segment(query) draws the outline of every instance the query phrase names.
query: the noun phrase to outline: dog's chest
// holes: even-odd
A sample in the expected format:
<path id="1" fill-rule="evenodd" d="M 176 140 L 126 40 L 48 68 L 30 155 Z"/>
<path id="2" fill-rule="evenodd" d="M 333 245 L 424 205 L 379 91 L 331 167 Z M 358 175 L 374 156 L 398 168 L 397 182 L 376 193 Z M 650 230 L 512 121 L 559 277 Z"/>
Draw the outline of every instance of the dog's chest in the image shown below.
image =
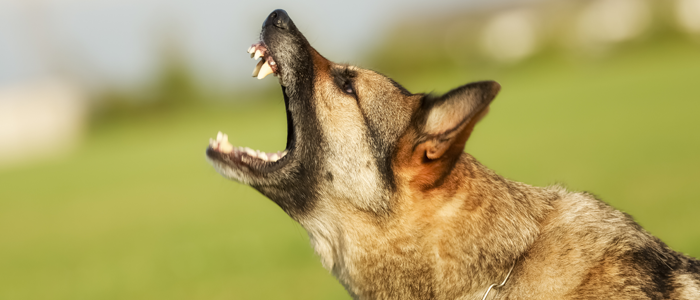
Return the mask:
<path id="1" fill-rule="evenodd" d="M 394 298 L 400 294 L 401 298 L 422 299 L 434 298 L 435 267 L 437 258 L 430 246 L 422 243 L 414 236 L 403 231 L 379 228 L 370 225 L 354 223 L 354 225 L 331 230 L 327 228 L 307 228 L 313 247 L 321 259 L 323 266 L 337 277 L 350 293 L 356 295 L 358 299 L 382 298 Z"/>

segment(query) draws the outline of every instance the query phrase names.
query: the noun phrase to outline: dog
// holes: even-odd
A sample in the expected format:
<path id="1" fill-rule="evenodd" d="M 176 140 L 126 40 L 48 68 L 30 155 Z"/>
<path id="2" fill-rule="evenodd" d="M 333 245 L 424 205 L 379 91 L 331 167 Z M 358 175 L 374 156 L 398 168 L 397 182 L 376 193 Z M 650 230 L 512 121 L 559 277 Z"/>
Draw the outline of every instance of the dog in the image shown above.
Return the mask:
<path id="1" fill-rule="evenodd" d="M 350 65 L 333 63 L 318 53 L 300 32 L 284 10 L 275 10 L 264 21 L 260 41 L 249 48 L 252 58 L 261 58 L 252 75 L 261 79 L 271 74 L 278 77 L 283 92 L 288 128 L 286 149 L 275 154 L 231 146 L 226 135 L 219 133 L 206 150 L 207 159 L 222 176 L 251 186 L 276 203 L 292 218 L 304 227 L 323 266 L 335 276 L 354 299 L 700 299 L 700 261 L 673 251 L 634 222 L 632 218 L 586 193 L 570 192 L 561 187 L 536 187 L 503 178 L 481 164 L 463 149 L 478 120 L 483 119 L 501 86 L 493 81 L 474 82 L 458 87 L 443 95 L 413 94 L 391 79 L 377 72 Z"/>

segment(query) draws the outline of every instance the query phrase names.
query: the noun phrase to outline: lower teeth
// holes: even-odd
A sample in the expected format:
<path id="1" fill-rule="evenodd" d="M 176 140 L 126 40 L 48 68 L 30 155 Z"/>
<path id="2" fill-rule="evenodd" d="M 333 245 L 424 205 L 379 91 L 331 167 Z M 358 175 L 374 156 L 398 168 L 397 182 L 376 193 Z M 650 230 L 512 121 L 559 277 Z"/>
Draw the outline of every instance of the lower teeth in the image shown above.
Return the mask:
<path id="1" fill-rule="evenodd" d="M 249 156 L 265 161 L 271 162 L 275 162 L 284 157 L 288 153 L 288 149 L 281 152 L 271 153 L 267 153 L 256 150 L 246 147 L 245 148 L 237 147 L 235 152 L 245 153 Z M 211 148 L 222 153 L 229 154 L 234 152 L 234 146 L 228 142 L 228 135 L 218 132 L 216 140 L 210 139 L 209 143 Z"/>

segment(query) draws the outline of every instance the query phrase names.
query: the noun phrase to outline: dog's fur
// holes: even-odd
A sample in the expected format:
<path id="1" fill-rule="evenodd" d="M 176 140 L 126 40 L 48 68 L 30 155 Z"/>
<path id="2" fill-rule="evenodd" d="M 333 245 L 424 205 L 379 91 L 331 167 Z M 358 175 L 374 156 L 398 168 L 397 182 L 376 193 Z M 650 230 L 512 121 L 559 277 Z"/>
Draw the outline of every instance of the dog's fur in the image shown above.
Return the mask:
<path id="1" fill-rule="evenodd" d="M 207 156 L 218 172 L 229 178 L 252 186 L 271 199 L 307 230 L 311 241 L 325 268 L 332 272 L 355 299 L 481 299 L 489 285 L 501 282 L 514 264 L 512 275 L 503 287 L 489 294 L 489 299 L 700 299 L 700 262 L 669 249 L 665 244 L 645 231 L 628 216 L 585 193 L 570 192 L 560 187 L 542 188 L 508 180 L 494 173 L 462 150 L 478 120 L 485 115 L 501 86 L 491 81 L 467 84 L 438 97 L 411 93 L 392 80 L 376 72 L 329 61 L 312 48 L 283 10 L 277 10 L 270 15 L 263 26 L 261 36 L 269 55 L 275 59 L 287 109 L 289 132 L 286 156 L 275 162 L 257 160 L 239 152 L 225 153 L 211 147 L 207 149 Z"/>

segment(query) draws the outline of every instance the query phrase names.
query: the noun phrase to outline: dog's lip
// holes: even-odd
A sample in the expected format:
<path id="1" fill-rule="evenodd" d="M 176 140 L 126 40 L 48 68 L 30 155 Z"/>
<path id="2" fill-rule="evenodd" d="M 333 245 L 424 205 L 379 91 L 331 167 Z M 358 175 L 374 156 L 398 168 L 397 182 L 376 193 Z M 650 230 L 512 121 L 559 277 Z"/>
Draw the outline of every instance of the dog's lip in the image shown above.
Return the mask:
<path id="1" fill-rule="evenodd" d="M 243 171 L 247 171 L 253 173 L 269 173 L 285 165 L 289 160 L 291 149 L 285 149 L 284 151 L 272 152 L 264 152 L 246 147 L 236 147 L 228 143 L 228 135 L 218 132 L 216 140 L 211 139 L 208 147 L 206 153 L 209 158 L 219 161 L 229 166 Z"/>

